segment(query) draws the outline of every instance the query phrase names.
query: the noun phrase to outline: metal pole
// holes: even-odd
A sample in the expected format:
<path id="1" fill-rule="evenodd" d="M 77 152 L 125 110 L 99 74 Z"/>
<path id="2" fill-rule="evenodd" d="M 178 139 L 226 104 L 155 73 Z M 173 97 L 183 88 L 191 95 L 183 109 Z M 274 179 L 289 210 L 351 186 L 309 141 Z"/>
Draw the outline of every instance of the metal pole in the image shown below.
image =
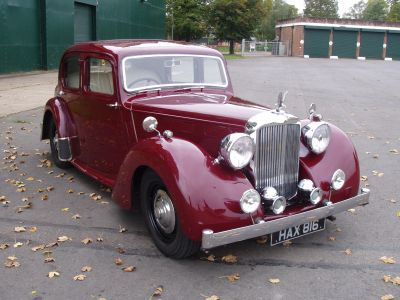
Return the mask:
<path id="1" fill-rule="evenodd" d="M 172 0 L 172 40 L 174 40 L 173 33 L 173 29 L 174 25 L 173 21 L 174 13 L 173 9 L 174 7 L 174 1 Z"/>

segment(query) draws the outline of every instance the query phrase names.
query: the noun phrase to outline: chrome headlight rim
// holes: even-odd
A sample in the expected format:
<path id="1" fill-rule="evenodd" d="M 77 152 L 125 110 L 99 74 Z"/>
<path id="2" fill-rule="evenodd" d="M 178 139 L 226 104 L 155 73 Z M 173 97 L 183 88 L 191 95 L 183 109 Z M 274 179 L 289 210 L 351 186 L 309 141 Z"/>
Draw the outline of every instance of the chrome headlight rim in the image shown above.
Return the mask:
<path id="1" fill-rule="evenodd" d="M 232 168 L 236 170 L 243 168 L 249 164 L 254 155 L 255 147 L 253 139 L 247 134 L 243 133 L 234 133 L 228 135 L 221 140 L 219 152 L 222 157 L 227 164 Z M 250 151 L 247 151 L 245 160 L 240 163 L 233 161 L 231 155 L 234 148 L 239 141 L 246 141 L 250 147 Z"/>
<path id="2" fill-rule="evenodd" d="M 324 152 L 327 148 L 329 145 L 331 138 L 331 129 L 328 123 L 324 122 L 312 122 L 303 127 L 303 130 L 305 142 L 305 143 L 310 150 L 316 154 L 320 154 Z M 320 142 L 322 138 L 327 138 L 326 144 L 321 147 L 317 148 L 313 142 L 314 138 L 317 138 Z M 322 126 L 327 128 L 327 136 L 324 137 L 315 137 L 315 134 L 318 133 L 318 129 L 322 129 Z"/>
<path id="3" fill-rule="evenodd" d="M 245 191 L 242 196 L 240 200 L 240 206 L 243 212 L 246 213 L 251 214 L 256 211 L 259 207 L 261 203 L 261 199 L 260 195 L 257 191 L 253 189 L 248 189 L 250 190 Z M 250 200 L 251 198 L 251 202 L 250 204 Z"/>
<path id="4" fill-rule="evenodd" d="M 345 174 L 343 170 L 339 169 L 334 172 L 334 173 L 331 180 L 331 188 L 336 191 L 341 189 L 343 186 L 345 182 Z"/>

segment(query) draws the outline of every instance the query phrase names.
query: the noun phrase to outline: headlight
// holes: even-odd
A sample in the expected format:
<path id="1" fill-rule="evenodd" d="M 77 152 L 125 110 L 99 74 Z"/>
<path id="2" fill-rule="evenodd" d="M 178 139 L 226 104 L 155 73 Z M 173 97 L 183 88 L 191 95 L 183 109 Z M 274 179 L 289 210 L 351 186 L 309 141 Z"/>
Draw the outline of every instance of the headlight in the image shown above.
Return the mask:
<path id="1" fill-rule="evenodd" d="M 305 136 L 305 140 L 306 144 L 314 153 L 319 154 L 325 151 L 329 144 L 331 136 L 331 130 L 328 124 L 323 122 L 313 122 L 303 127 L 303 132 Z"/>
<path id="2" fill-rule="evenodd" d="M 252 189 L 245 191 L 240 200 L 240 205 L 243 212 L 251 214 L 252 213 L 257 210 L 260 204 L 261 200 L 259 193 L 255 190 Z"/>
<path id="3" fill-rule="evenodd" d="M 244 167 L 249 163 L 253 156 L 254 150 L 254 143 L 252 139 L 246 134 L 242 133 L 235 133 L 227 136 L 221 141 L 220 149 L 220 153 L 228 165 L 234 169 L 240 169 Z"/>
<path id="4" fill-rule="evenodd" d="M 343 187 L 345 180 L 345 173 L 340 169 L 338 169 L 333 175 L 331 182 L 331 185 L 332 189 L 337 190 L 341 189 Z"/>

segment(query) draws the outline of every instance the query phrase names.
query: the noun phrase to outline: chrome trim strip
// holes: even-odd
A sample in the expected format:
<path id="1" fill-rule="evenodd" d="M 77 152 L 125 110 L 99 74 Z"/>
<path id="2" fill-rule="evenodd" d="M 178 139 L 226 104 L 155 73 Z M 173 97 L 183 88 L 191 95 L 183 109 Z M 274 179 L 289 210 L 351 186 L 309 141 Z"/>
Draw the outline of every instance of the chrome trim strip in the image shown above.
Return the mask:
<path id="1" fill-rule="evenodd" d="M 363 206 L 369 203 L 370 190 L 362 189 L 361 194 L 349 199 L 337 203 L 308 211 L 291 216 L 257 224 L 239 228 L 216 233 L 209 229 L 202 230 L 202 249 L 209 249 L 220 246 L 269 234 L 306 223 L 331 216 L 357 206 Z"/>

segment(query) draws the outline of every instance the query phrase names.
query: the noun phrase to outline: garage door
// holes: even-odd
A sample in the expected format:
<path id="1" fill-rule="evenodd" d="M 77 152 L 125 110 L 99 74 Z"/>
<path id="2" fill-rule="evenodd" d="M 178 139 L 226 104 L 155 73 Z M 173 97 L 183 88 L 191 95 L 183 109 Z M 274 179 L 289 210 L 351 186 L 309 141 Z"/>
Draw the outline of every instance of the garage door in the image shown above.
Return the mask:
<path id="1" fill-rule="evenodd" d="M 304 54 L 309 55 L 309 57 L 324 58 L 329 58 L 329 51 L 330 29 L 313 29 L 305 27 Z"/>
<path id="2" fill-rule="evenodd" d="M 333 45 L 332 54 L 333 56 L 337 56 L 340 58 L 356 58 L 357 46 L 357 41 L 358 31 L 359 30 L 355 31 L 334 30 L 333 35 Z"/>
<path id="3" fill-rule="evenodd" d="M 76 43 L 88 41 L 95 40 L 94 36 L 94 16 L 93 18 L 94 10 L 94 6 L 79 3 L 75 2 L 74 5 L 74 42 Z"/>
<path id="4" fill-rule="evenodd" d="M 387 35 L 387 42 L 386 57 L 391 58 L 394 60 L 400 60 L 400 33 L 391 33 L 389 30 L 389 32 Z"/>
<path id="5" fill-rule="evenodd" d="M 366 57 L 366 59 L 382 59 L 383 55 L 383 50 L 384 32 L 376 32 L 362 31 L 361 34 L 361 41 L 360 56 L 362 57 Z"/>

